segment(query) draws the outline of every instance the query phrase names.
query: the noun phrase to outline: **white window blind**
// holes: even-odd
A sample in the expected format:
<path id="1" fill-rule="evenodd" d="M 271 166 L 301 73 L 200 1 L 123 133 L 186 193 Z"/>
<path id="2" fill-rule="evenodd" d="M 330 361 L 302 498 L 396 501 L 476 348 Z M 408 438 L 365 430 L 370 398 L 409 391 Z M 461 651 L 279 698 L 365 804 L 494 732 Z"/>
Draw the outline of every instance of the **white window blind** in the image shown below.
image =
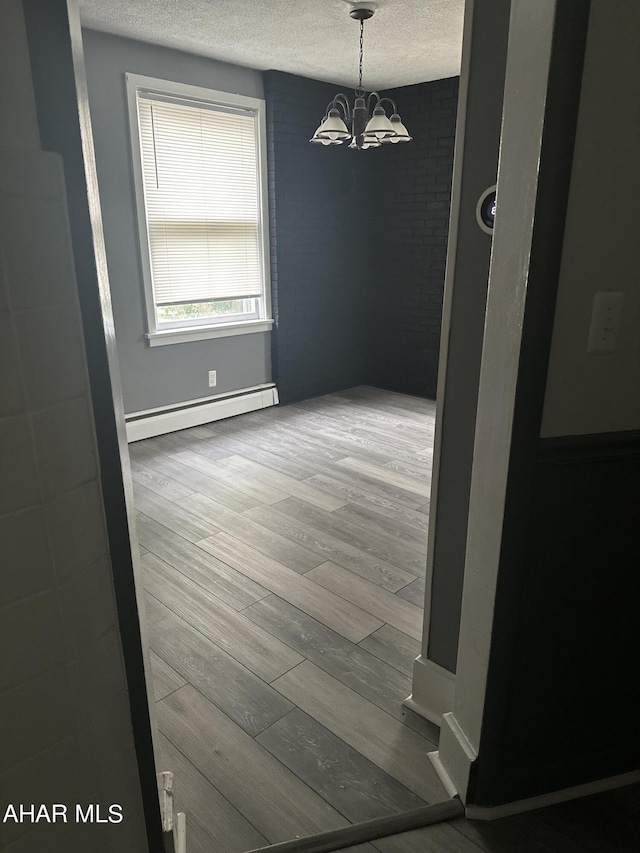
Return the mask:
<path id="1" fill-rule="evenodd" d="M 260 249 L 260 211 L 258 158 L 255 115 L 248 111 L 236 111 L 189 103 L 180 103 L 138 94 L 138 106 L 145 204 L 155 304 L 159 306 L 261 297 L 263 289 Z"/>

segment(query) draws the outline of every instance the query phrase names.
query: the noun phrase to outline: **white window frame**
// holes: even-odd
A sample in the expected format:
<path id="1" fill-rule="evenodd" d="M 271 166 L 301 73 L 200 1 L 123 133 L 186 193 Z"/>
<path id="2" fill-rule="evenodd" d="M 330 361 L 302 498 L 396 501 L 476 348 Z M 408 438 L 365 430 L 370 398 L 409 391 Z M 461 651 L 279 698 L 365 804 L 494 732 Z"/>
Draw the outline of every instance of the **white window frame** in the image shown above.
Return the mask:
<path id="1" fill-rule="evenodd" d="M 141 265 L 147 323 L 146 338 L 150 346 L 155 346 L 251 333 L 271 331 L 273 323 L 271 307 L 268 201 L 265 100 L 128 73 L 125 73 L 129 115 L 130 134 Z M 215 321 L 208 319 L 181 321 L 163 329 L 158 327 L 145 205 L 140 134 L 137 103 L 138 94 L 180 98 L 207 105 L 243 109 L 255 115 L 258 173 L 258 193 L 261 218 L 259 233 L 260 260 L 262 272 L 262 293 L 259 299 L 259 318 L 232 320 L 235 315 Z"/>

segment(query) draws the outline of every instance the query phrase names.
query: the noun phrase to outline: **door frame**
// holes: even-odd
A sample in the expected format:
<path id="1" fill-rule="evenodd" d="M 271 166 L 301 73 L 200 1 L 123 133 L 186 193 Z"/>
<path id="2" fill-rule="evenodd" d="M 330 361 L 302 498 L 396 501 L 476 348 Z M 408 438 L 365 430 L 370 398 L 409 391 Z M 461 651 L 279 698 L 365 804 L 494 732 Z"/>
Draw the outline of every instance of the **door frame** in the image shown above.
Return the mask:
<path id="1" fill-rule="evenodd" d="M 88 98 L 78 0 L 22 0 L 29 50 L 39 132 L 43 150 L 55 152 L 62 156 L 75 268 L 80 303 L 101 474 L 101 482 L 115 594 L 142 801 L 150 852 L 159 853 L 164 850 L 155 763 L 157 731 L 142 593 L 131 476 L 104 240 Z"/>
<path id="2" fill-rule="evenodd" d="M 498 183 L 498 210 L 493 241 L 475 437 L 458 662 L 452 712 L 445 714 L 438 760 L 450 785 L 465 801 L 472 792 L 473 768 L 478 756 L 489 661 L 498 570 L 505 541 L 517 544 L 518 523 L 526 509 L 530 485 L 530 466 L 537 449 L 555 301 L 565 215 L 585 44 L 570 44 L 570 24 L 589 13 L 589 0 L 513 0 Z M 103 490 L 131 712 L 150 850 L 161 851 L 162 836 L 154 754 L 155 724 L 129 462 L 86 83 L 79 12 L 75 0 L 23 0 L 42 146 L 63 157 L 102 475 Z M 560 122 L 557 107 L 569 103 L 576 113 Z M 437 411 L 440 439 L 445 433 L 444 411 Z M 506 503 L 517 508 L 515 520 L 504 512 Z M 523 48 L 533 40 L 535 63 Z M 506 309 L 516 326 L 503 323 Z"/>

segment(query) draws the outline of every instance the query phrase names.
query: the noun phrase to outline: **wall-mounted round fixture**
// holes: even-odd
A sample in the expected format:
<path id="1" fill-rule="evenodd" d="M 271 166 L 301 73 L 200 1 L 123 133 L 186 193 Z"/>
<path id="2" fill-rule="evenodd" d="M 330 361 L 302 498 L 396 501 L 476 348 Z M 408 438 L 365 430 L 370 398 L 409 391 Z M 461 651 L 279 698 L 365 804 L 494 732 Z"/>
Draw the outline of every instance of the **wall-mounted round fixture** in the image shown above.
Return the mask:
<path id="1" fill-rule="evenodd" d="M 494 185 L 483 192 L 478 201 L 476 208 L 476 217 L 479 227 L 486 233 L 493 234 L 494 225 L 496 210 L 496 185 Z"/>

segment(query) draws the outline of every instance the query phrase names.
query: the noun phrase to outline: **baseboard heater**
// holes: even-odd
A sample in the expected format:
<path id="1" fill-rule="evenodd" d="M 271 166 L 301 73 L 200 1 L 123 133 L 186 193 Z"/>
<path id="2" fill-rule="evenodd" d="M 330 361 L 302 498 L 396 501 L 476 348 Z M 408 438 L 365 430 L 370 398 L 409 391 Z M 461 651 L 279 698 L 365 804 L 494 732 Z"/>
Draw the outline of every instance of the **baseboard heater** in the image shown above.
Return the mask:
<path id="1" fill-rule="evenodd" d="M 327 853 L 382 838 L 418 829 L 464 816 L 464 807 L 457 796 L 451 800 L 423 807 L 396 815 L 378 818 L 334 830 L 255 849 L 248 853 Z"/>
<path id="2" fill-rule="evenodd" d="M 153 409 L 132 413 L 125 416 L 127 439 L 129 443 L 144 439 L 209 423 L 218 420 L 279 404 L 276 384 L 270 383 L 201 399 L 188 401 L 158 409 Z"/>

